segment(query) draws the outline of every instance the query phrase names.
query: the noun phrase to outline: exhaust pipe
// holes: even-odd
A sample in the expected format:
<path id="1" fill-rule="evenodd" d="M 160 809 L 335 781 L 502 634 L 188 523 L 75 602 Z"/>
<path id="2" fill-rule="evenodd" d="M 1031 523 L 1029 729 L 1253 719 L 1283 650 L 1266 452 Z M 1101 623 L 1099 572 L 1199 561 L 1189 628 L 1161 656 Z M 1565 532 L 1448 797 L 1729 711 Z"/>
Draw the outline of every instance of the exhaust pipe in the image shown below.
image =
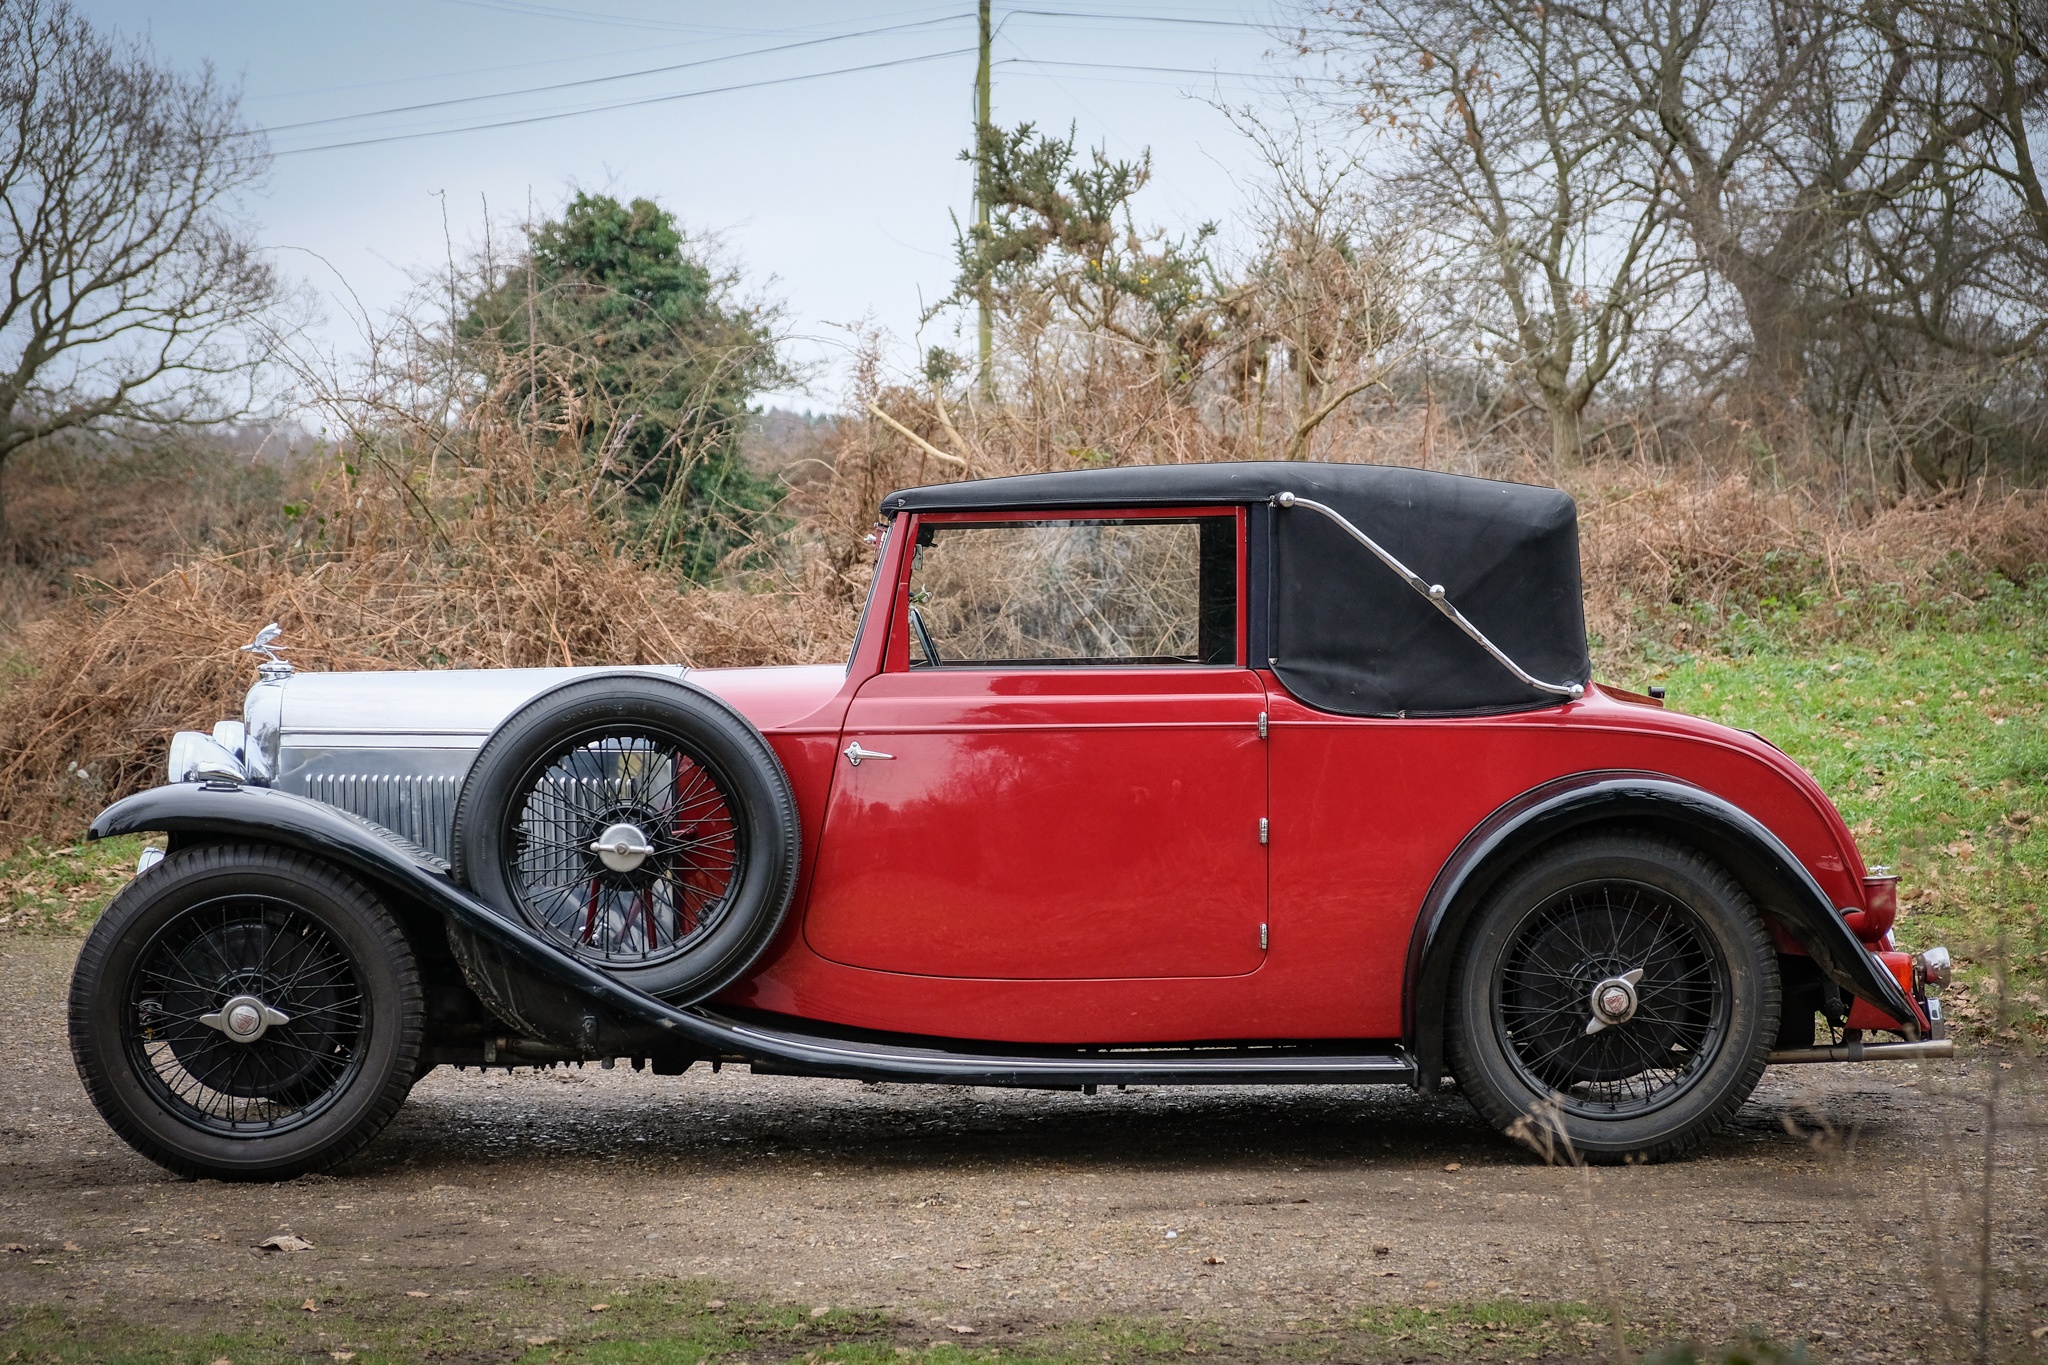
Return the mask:
<path id="1" fill-rule="evenodd" d="M 1772 1065 L 1924 1059 L 1948 1059 L 1955 1055 L 1954 1040 L 1945 1038 L 1924 1041 L 1873 1043 L 1854 1042 L 1831 1046 L 1777 1050 L 1769 1054 L 1768 1062 Z"/>

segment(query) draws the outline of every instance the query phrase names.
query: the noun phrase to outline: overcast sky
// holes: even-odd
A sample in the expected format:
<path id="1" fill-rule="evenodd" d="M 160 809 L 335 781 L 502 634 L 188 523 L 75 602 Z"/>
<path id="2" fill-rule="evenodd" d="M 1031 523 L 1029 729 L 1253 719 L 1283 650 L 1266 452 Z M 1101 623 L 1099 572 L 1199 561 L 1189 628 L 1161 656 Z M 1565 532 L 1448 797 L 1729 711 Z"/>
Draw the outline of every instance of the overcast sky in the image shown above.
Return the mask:
<path id="1" fill-rule="evenodd" d="M 457 246 L 479 238 L 486 205 L 497 220 L 520 217 L 528 200 L 551 212 L 574 187 L 654 197 L 692 228 L 721 236 L 755 284 L 788 301 L 799 357 L 822 367 L 810 394 L 775 395 L 785 406 L 831 407 L 850 325 L 867 318 L 891 331 L 906 364 L 922 304 L 945 294 L 950 279 L 953 213 L 967 215 L 971 174 L 956 155 L 971 140 L 974 0 L 759 0 L 752 4 L 682 0 L 77 0 L 95 22 L 147 36 L 161 57 L 182 65 L 208 60 L 243 89 L 249 118 L 273 130 L 276 168 L 254 210 L 280 261 L 328 295 L 329 343 L 348 344 L 341 281 L 375 311 L 393 304 L 413 273 L 444 258 L 443 200 Z M 996 5 L 994 119 L 1006 125 L 1029 119 L 1129 158 L 1150 147 L 1157 177 L 1145 200 L 1154 219 L 1180 227 L 1231 216 L 1254 172 L 1249 150 L 1210 101 L 1275 103 L 1275 31 L 1297 13 L 1289 0 L 1007 0 Z M 951 343 L 950 327 L 930 325 L 924 343 Z"/>

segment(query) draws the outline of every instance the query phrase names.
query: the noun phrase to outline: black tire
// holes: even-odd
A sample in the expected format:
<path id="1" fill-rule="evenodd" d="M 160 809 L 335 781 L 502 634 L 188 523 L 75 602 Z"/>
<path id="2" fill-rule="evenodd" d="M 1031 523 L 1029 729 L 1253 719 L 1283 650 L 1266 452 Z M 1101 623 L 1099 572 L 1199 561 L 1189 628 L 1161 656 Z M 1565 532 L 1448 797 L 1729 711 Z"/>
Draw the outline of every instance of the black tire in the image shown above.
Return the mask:
<path id="1" fill-rule="evenodd" d="M 801 839 L 794 795 L 779 759 L 756 729 L 722 702 L 697 688 L 644 674 L 581 678 L 536 698 L 505 722 L 481 750 L 458 799 L 454 822 L 454 875 L 482 898 L 561 948 L 626 983 L 677 1004 L 714 995 L 746 971 L 780 929 L 796 883 Z M 632 831 L 620 866 L 592 848 L 599 834 L 620 828 Z"/>
<path id="2" fill-rule="evenodd" d="M 121 1139 L 176 1175 L 234 1180 L 282 1180 L 335 1165 L 368 1143 L 402 1106 L 418 1068 L 425 997 L 410 945 L 391 915 L 362 885 L 327 863 L 267 845 L 212 845 L 173 853 L 119 892 L 88 936 L 75 969 L 69 998 L 69 1034 L 77 1070 L 95 1107 Z M 260 1001 L 253 1039 L 236 1042 L 223 1020 L 238 997 Z"/>
<path id="3" fill-rule="evenodd" d="M 1554 1155 L 1600 1163 L 1669 1159 L 1694 1149 L 1729 1120 L 1760 1079 L 1778 1029 L 1781 992 L 1773 944 L 1749 896 L 1723 867 L 1685 844 L 1645 834 L 1607 832 L 1552 845 L 1510 871 L 1471 923 L 1454 968 L 1446 1039 L 1450 1068 L 1472 1104 L 1496 1127 L 1540 1141 L 1563 1137 Z M 1589 1032 L 1603 1003 L 1618 1021 Z"/>

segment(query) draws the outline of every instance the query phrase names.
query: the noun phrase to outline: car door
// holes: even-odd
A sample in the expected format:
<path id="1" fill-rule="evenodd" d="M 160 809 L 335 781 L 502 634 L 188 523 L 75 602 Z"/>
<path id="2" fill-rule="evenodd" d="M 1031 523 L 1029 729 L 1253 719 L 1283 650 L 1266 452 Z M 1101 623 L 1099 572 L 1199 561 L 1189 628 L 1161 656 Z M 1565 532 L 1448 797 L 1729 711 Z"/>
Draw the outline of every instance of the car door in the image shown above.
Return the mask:
<path id="1" fill-rule="evenodd" d="M 1243 521 L 1235 509 L 1174 509 L 1148 513 L 923 516 L 897 597 L 890 663 L 859 690 L 847 713 L 804 930 L 812 950 L 829 959 L 867 969 L 948 977 L 1061 979 L 1225 976 L 1254 971 L 1264 959 L 1266 899 L 1264 687 L 1243 661 Z"/>

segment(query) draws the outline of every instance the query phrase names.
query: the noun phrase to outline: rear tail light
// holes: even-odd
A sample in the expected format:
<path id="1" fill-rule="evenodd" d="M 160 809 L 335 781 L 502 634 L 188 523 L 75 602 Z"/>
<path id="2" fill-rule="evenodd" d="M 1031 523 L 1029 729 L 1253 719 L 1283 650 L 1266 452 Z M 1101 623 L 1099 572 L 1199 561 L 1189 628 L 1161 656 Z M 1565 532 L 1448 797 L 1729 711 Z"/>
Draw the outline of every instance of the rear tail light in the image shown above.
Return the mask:
<path id="1" fill-rule="evenodd" d="M 1914 978 L 1926 995 L 1936 995 L 1952 981 L 1952 964 L 1950 955 L 1946 947 L 1936 946 L 1925 950 L 1914 958 Z"/>

